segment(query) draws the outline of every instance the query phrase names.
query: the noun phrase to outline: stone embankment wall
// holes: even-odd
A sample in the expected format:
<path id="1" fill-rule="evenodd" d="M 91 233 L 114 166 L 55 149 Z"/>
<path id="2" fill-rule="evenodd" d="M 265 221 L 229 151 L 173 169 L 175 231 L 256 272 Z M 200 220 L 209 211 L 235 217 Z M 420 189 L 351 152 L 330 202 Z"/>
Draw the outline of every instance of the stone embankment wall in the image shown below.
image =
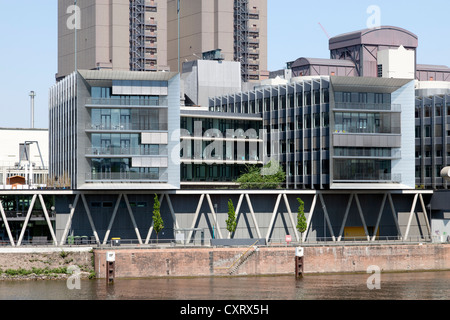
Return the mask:
<path id="1" fill-rule="evenodd" d="M 38 247 L 34 248 L 0 248 L 0 280 L 18 280 L 41 279 L 52 279 L 56 276 L 61 277 L 66 277 L 69 275 L 58 272 L 46 275 L 45 271 L 62 270 L 72 267 L 76 267 L 80 272 L 80 276 L 87 278 L 93 269 L 93 255 L 92 248 L 55 248 Z M 39 274 L 30 274 L 22 271 L 31 271 L 32 269 L 41 271 Z M 18 275 L 10 276 L 11 271 L 15 271 Z"/>
<path id="2" fill-rule="evenodd" d="M 295 247 L 262 247 L 246 252 L 248 248 L 197 248 L 135 249 L 117 248 L 94 250 L 95 270 L 98 278 L 106 278 L 106 252 L 115 252 L 115 278 L 165 277 L 215 276 L 238 275 L 286 275 L 295 273 Z M 304 248 L 304 274 L 331 273 L 344 273 L 367 272 L 368 266 L 375 265 L 385 272 L 419 271 L 436 270 L 450 270 L 450 245 L 438 244 L 424 244 L 422 245 L 382 245 L 360 246 L 321 246 Z"/>

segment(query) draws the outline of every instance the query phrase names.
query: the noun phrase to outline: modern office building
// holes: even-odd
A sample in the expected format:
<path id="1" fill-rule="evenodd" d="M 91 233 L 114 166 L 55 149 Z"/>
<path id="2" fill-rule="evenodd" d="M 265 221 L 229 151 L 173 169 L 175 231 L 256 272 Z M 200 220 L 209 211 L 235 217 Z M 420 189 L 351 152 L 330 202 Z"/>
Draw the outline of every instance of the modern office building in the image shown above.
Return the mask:
<path id="1" fill-rule="evenodd" d="M 203 0 L 189 0 L 180 2 L 179 22 L 177 9 L 178 0 L 167 0 L 168 12 L 168 62 L 172 71 L 181 70 L 181 64 L 186 60 L 190 61 L 199 59 L 204 52 L 220 49 L 224 60 L 241 62 L 242 68 L 242 78 L 244 82 L 259 80 L 268 76 L 267 67 L 267 0 L 223 0 L 219 1 Z M 180 60 L 178 60 L 178 31 L 180 35 Z"/>
<path id="2" fill-rule="evenodd" d="M 167 59 L 167 1 L 141 0 L 120 0 L 114 1 L 78 0 L 75 8 L 73 0 L 60 0 L 58 4 L 58 72 L 55 79 L 59 80 L 72 73 L 75 69 L 88 70 L 105 69 L 139 71 L 155 71 L 168 70 Z"/>
<path id="3" fill-rule="evenodd" d="M 50 89 L 50 177 L 57 181 L 63 177 L 68 180 L 72 189 L 178 189 L 180 182 L 179 174 L 180 82 L 178 74 L 167 72 L 146 72 L 99 70 L 81 70 L 63 79 Z"/>
<path id="4" fill-rule="evenodd" d="M 262 115 L 264 131 L 268 134 L 263 138 L 268 156 L 278 159 L 286 170 L 286 189 L 359 189 L 363 188 L 410 189 L 414 188 L 413 170 L 414 155 L 412 146 L 413 140 L 413 129 L 414 81 L 407 79 L 380 79 L 361 77 L 294 77 L 289 84 L 256 88 L 254 91 L 218 97 L 211 99 L 210 109 L 228 114 L 240 110 L 245 113 L 255 115 Z"/>
<path id="5" fill-rule="evenodd" d="M 383 27 L 378 30 L 355 33 L 357 40 L 337 41 L 335 50 L 349 53 L 327 59 L 300 59 L 290 64 L 292 69 L 272 74 L 285 77 L 256 82 L 240 91 L 236 82 L 235 62 L 217 60 L 181 61 L 186 67 L 181 75 L 168 72 L 142 72 L 98 70 L 84 70 L 71 74 L 50 89 L 50 171 L 53 177 L 68 177 L 72 190 L 67 190 L 67 196 L 58 198 L 55 206 L 57 213 L 56 238 L 64 244 L 67 235 L 95 237 L 94 242 L 107 244 L 112 235 L 148 244 L 155 236 L 149 211 L 156 192 L 161 202 L 161 212 L 166 226 L 159 239 L 172 240 L 184 232 L 186 243 L 190 243 L 201 234 L 207 239 L 226 237 L 227 204 L 230 199 L 235 203 L 239 222 L 235 237 L 264 238 L 268 241 L 283 242 L 285 235 L 290 234 L 300 240 L 293 215 L 301 197 L 308 212 L 308 230 L 302 239 L 340 241 L 355 238 L 371 241 L 378 239 L 408 239 L 412 236 L 429 240 L 433 234 L 428 219 L 431 190 L 414 190 L 421 181 L 422 168 L 414 154 L 430 146 L 436 157 L 423 163 L 437 173 L 438 145 L 444 136 L 422 142 L 414 139 L 423 123 L 423 131 L 439 130 L 437 117 L 425 117 L 414 116 L 414 106 L 447 104 L 446 90 L 435 82 L 414 80 L 419 71 L 428 70 L 424 77 L 445 81 L 446 68 L 427 66 L 419 68 L 415 60 L 415 36 L 398 28 Z M 286 173 L 286 182 L 280 190 L 239 190 L 235 181 L 248 164 L 262 165 L 273 159 L 279 160 Z M 357 58 L 357 48 L 365 54 L 368 49 L 376 58 Z M 211 55 L 228 51 L 211 47 Z M 230 78 L 223 73 L 234 70 Z M 426 128 L 428 120 L 435 128 Z M 430 176 L 429 188 L 433 187 Z"/>

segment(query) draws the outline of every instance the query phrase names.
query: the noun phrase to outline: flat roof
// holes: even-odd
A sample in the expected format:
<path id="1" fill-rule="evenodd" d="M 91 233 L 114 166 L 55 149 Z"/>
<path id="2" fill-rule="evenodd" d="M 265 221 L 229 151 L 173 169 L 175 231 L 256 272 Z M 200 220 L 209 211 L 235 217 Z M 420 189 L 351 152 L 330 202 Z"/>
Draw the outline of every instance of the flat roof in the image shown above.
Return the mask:
<path id="1" fill-rule="evenodd" d="M 312 65 L 333 66 L 354 67 L 355 67 L 355 65 L 352 61 L 340 59 L 330 59 L 314 58 L 310 58 L 302 57 L 294 61 L 291 66 L 291 68 L 300 67 L 298 66 Z"/>
<path id="2" fill-rule="evenodd" d="M 433 65 L 421 64 L 417 64 L 416 68 L 418 72 L 419 71 L 429 71 L 446 72 L 450 72 L 450 68 L 448 66 L 442 65 Z"/>
<path id="3" fill-rule="evenodd" d="M 89 80 L 120 80 L 155 81 L 168 81 L 178 74 L 175 72 L 162 72 L 164 71 L 156 72 L 135 71 L 117 70 L 103 70 L 78 70 L 78 72 L 84 79 Z"/>
<path id="4" fill-rule="evenodd" d="M 334 76 L 330 76 L 331 81 L 330 81 L 335 91 L 341 91 L 358 92 L 358 88 L 363 92 L 390 93 L 394 92 L 408 83 L 415 81 L 412 79 L 380 78 L 366 77 L 352 77 Z"/>
<path id="5" fill-rule="evenodd" d="M 40 128 L 14 128 L 0 127 L 0 130 L 7 131 L 47 131 L 50 129 Z"/>
<path id="6" fill-rule="evenodd" d="M 370 28 L 346 33 L 333 37 L 329 41 L 329 49 L 331 50 L 350 46 L 366 44 L 374 45 L 393 46 L 398 46 L 402 45 L 406 48 L 409 47 L 418 48 L 418 36 L 411 32 L 402 28 L 391 26 L 381 26 L 378 28 Z"/>

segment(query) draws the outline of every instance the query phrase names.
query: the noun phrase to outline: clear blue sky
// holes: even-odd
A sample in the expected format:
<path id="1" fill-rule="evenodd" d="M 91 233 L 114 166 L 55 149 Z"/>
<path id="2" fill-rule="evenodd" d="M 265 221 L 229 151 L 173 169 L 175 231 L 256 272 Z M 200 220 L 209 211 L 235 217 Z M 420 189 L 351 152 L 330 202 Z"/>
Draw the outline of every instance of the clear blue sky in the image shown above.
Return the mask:
<path id="1" fill-rule="evenodd" d="M 268 46 L 269 71 L 283 68 L 286 62 L 302 57 L 329 58 L 328 41 L 326 33 L 331 37 L 344 33 L 366 28 L 368 17 L 367 8 L 371 5 L 377 5 L 380 9 L 381 24 L 402 27 L 419 36 L 418 63 L 427 64 L 450 65 L 450 24 L 447 19 L 450 6 L 449 0 L 410 1 L 398 0 L 344 0 L 340 1 L 268 0 Z M 27 0 L 19 1 L 0 0 L 0 127 L 30 127 L 30 104 L 29 91 L 34 90 L 37 94 L 35 108 L 35 127 L 48 128 L 48 88 L 54 84 L 54 77 L 57 70 L 57 0 Z M 318 23 L 324 27 L 325 33 Z"/>

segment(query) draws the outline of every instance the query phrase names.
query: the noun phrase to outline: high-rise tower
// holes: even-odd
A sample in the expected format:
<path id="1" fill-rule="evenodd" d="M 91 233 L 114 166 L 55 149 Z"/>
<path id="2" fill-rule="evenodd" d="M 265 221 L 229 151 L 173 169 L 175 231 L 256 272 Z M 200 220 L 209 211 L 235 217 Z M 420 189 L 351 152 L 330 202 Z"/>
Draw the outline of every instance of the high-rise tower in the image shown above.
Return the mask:
<path id="1" fill-rule="evenodd" d="M 259 80 L 266 75 L 267 65 L 267 0 L 180 0 L 180 14 L 178 18 L 178 0 L 168 0 L 168 63 L 173 71 L 178 70 L 178 61 L 183 62 L 201 58 L 202 53 L 214 50 L 221 49 L 222 59 L 229 61 L 240 61 L 242 66 L 242 77 L 243 81 Z M 180 39 L 180 57 L 178 57 L 178 35 Z"/>
<path id="2" fill-rule="evenodd" d="M 132 71 L 149 71 L 168 70 L 167 61 L 167 10 L 166 1 L 142 0 L 77 0 L 76 7 L 73 0 L 58 0 L 58 71 L 56 78 L 61 79 L 74 71 L 76 60 L 78 69 L 108 69 Z"/>

